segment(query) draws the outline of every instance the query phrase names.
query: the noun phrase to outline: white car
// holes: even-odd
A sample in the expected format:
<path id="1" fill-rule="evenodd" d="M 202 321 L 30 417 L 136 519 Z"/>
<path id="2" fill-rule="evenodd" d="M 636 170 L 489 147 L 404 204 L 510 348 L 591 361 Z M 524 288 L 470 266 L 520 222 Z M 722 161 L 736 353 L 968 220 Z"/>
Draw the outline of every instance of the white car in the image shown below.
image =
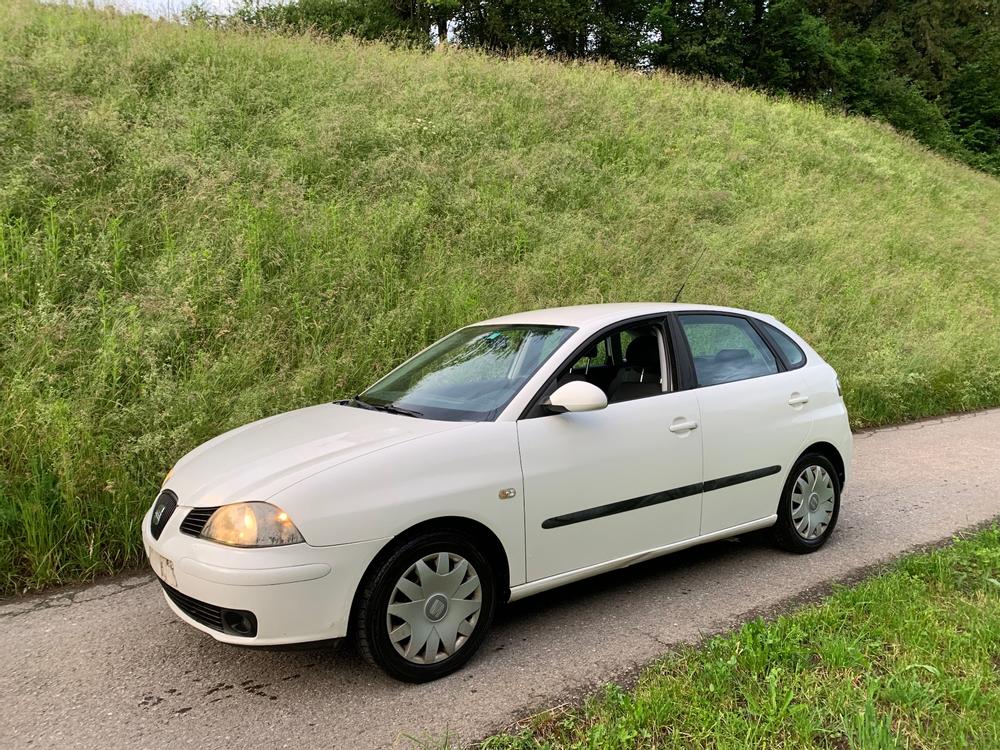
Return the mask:
<path id="1" fill-rule="evenodd" d="M 172 610 L 185 622 L 223 642 L 265 646 L 354 636 L 363 655 L 396 678 L 419 683 L 459 669 L 480 646 L 500 604 L 690 546 L 768 527 L 783 548 L 804 553 L 821 548 L 835 527 L 852 453 L 852 437 L 836 373 L 806 342 L 769 315 L 733 309 L 682 304 L 612 304 L 549 309 L 497 318 L 460 329 L 416 355 L 357 397 L 280 414 L 224 433 L 187 454 L 174 466 L 142 524 L 144 546 Z"/>

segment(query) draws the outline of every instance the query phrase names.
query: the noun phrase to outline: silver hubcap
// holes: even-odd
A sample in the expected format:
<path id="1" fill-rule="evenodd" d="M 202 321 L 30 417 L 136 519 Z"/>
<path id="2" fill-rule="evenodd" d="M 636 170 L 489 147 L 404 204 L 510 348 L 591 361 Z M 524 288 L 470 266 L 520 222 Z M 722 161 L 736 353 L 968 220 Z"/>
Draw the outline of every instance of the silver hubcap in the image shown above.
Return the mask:
<path id="1" fill-rule="evenodd" d="M 424 557 L 412 565 L 397 582 L 390 598 L 387 610 L 386 625 L 390 640 L 398 653 L 411 662 L 419 664 L 431 664 L 448 658 L 462 647 L 475 630 L 482 604 L 482 588 L 476 571 L 468 561 L 456 554 L 441 552 Z"/>
<path id="2" fill-rule="evenodd" d="M 835 499 L 833 480 L 827 471 L 822 466 L 807 466 L 797 478 L 791 494 L 791 518 L 798 534 L 805 540 L 814 540 L 823 535 L 828 527 L 833 515 Z"/>

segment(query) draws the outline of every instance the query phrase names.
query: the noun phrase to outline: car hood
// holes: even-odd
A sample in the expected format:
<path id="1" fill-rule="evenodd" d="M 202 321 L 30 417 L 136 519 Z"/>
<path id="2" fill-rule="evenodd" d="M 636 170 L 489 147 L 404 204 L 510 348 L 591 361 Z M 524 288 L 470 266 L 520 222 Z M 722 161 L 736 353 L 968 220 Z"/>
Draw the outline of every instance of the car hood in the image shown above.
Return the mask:
<path id="1" fill-rule="evenodd" d="M 211 507 L 233 502 L 252 500 L 266 500 L 283 489 L 316 473 L 361 456 L 401 443 L 445 431 L 467 427 L 469 423 L 437 421 L 392 414 L 334 404 L 323 404 L 281 414 L 252 423 L 225 433 L 203 444 L 186 455 L 178 462 L 165 486 L 177 494 L 179 506 Z"/>

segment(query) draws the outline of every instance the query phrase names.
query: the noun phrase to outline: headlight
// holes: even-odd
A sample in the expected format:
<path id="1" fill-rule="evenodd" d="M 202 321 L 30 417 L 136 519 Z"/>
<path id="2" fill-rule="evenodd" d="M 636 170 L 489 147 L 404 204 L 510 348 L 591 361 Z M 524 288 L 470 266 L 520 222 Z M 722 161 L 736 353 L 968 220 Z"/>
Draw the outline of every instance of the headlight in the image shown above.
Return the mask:
<path id="1" fill-rule="evenodd" d="M 268 503 L 260 502 L 247 502 L 223 506 L 214 512 L 201 532 L 202 537 L 224 544 L 241 547 L 258 547 L 288 545 L 303 542 L 303 538 L 287 514 L 279 508 Z"/>

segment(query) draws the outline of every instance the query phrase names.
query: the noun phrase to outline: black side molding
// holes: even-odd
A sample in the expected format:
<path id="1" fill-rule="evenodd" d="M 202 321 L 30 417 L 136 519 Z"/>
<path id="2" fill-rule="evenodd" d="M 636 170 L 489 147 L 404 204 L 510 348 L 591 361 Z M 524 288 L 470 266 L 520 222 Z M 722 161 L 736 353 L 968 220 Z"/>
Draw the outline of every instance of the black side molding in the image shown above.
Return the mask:
<path id="1" fill-rule="evenodd" d="M 556 528 L 598 518 L 630 511 L 736 485 L 776 474 L 781 471 L 781 467 L 776 465 L 649 494 L 634 498 L 594 507 L 546 519 L 542 524 L 542 528 L 547 529 Z"/>
<path id="2" fill-rule="evenodd" d="M 781 467 L 776 465 L 703 482 L 703 492 L 708 492 L 751 481 L 773 475 L 781 471 Z"/>

